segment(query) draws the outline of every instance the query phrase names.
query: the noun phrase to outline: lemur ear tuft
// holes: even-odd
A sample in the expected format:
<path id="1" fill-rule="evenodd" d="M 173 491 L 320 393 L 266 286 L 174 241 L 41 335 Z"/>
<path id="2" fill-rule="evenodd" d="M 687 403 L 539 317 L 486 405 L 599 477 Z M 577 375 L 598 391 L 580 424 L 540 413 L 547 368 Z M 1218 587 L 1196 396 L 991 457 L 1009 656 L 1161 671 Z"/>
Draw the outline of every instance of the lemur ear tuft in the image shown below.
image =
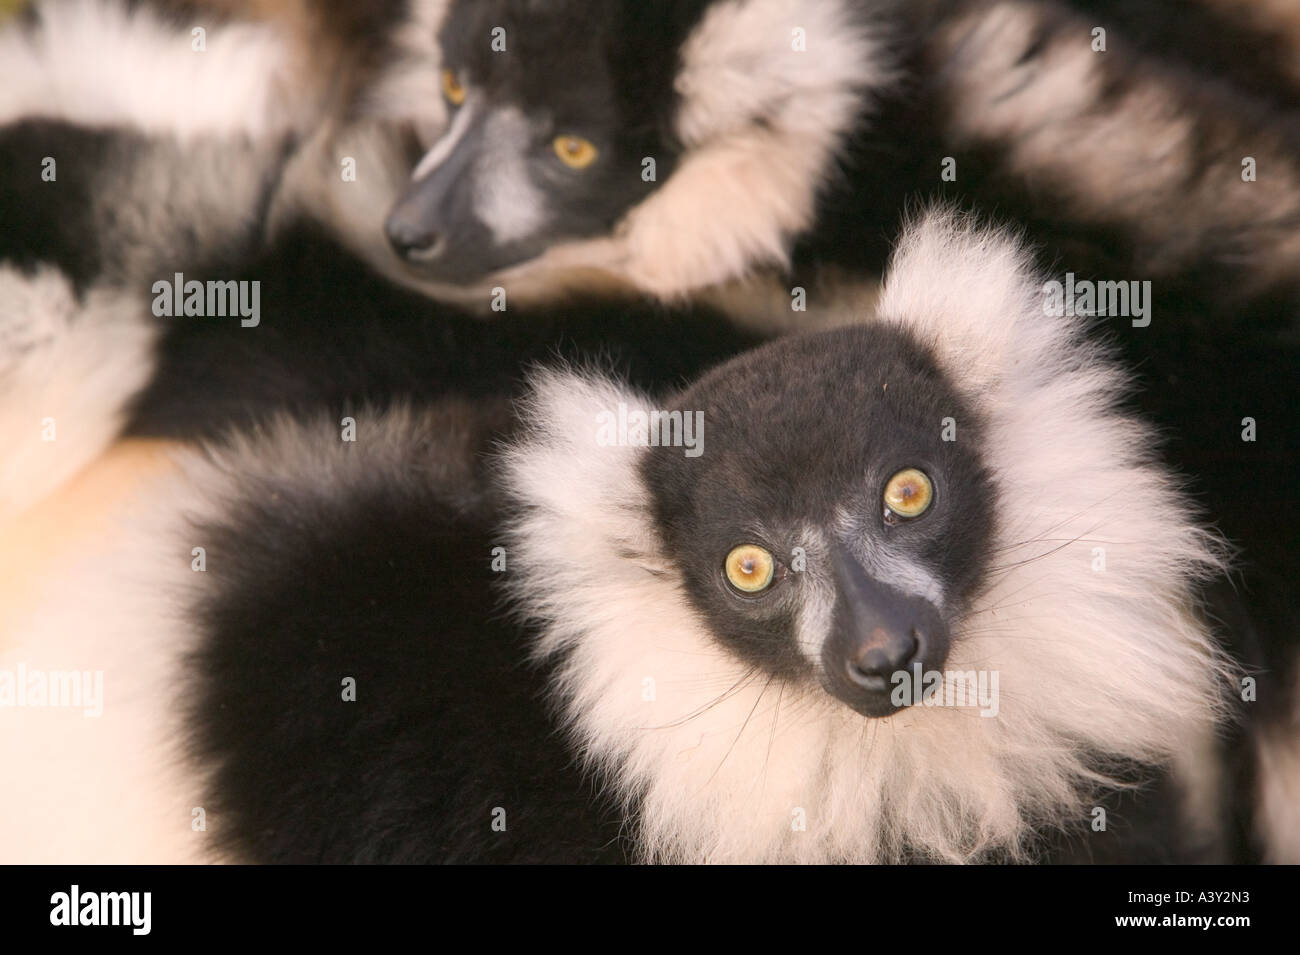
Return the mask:
<path id="1" fill-rule="evenodd" d="M 531 441 L 578 453 L 589 447 L 598 447 L 598 425 L 606 413 L 618 414 L 620 405 L 627 409 L 650 407 L 644 396 L 610 376 L 598 370 L 560 366 L 539 368 L 530 375 L 528 390 L 520 402 L 520 417 L 531 425 Z"/>
<path id="2" fill-rule="evenodd" d="M 957 378 L 967 390 L 978 394 L 996 385 L 1014 368 L 1051 367 L 1077 349 L 1078 326 L 1075 321 L 1047 314 L 1043 306 L 1043 281 L 1025 244 L 1009 230 L 979 225 L 972 217 L 941 206 L 925 212 L 905 227 L 890 262 L 876 312 L 881 320 L 902 325 L 934 349 L 941 361 L 960 372 Z"/>
<path id="3" fill-rule="evenodd" d="M 578 519 L 604 495 L 614 494 L 632 479 L 641 448 L 609 439 L 611 424 L 617 437 L 617 422 L 633 410 L 650 408 L 648 399 L 612 378 L 590 370 L 563 368 L 542 368 L 531 375 L 529 392 L 519 401 L 520 435 L 503 454 L 505 481 L 517 498 Z"/>
<path id="4" fill-rule="evenodd" d="M 602 602 L 649 575 L 670 575 L 673 566 L 659 554 L 647 493 L 638 470 L 645 448 L 609 438 L 609 421 L 652 406 L 644 396 L 602 373 L 547 367 L 531 374 L 529 391 L 518 405 L 520 428 L 501 453 L 499 474 L 510 508 L 518 571 L 509 582 L 521 599 L 544 617 L 560 607 L 573 617 L 574 594 L 597 594 Z"/>

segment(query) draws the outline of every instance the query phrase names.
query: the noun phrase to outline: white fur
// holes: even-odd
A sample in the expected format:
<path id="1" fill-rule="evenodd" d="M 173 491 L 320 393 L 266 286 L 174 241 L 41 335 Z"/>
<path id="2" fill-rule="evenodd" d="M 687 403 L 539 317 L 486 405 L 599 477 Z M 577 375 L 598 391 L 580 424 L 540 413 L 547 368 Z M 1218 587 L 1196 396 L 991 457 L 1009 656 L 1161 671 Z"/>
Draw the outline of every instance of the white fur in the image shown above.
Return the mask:
<path id="1" fill-rule="evenodd" d="M 245 24 L 222 25 L 214 19 L 196 20 L 192 26 L 206 29 L 205 51 L 192 51 L 190 28 L 176 29 L 143 7 L 131 13 L 114 0 L 53 0 L 34 5 L 39 23 L 31 33 L 13 24 L 0 31 L 0 124 L 27 117 L 45 117 L 92 125 L 123 124 L 183 138 L 203 134 L 265 134 L 289 128 L 302 121 L 291 75 L 287 43 L 272 29 Z"/>
<path id="2" fill-rule="evenodd" d="M 940 581 L 921 563 L 884 545 L 880 540 L 856 530 L 861 525 L 864 515 L 841 513 L 837 520 L 840 539 L 858 542 L 851 551 L 862 567 L 877 579 L 889 581 L 890 585 L 901 592 L 922 597 L 941 610 L 947 607 L 949 598 Z M 829 554 L 824 535 L 815 532 L 814 537 Z"/>
<path id="3" fill-rule="evenodd" d="M 647 858 L 715 862 L 891 860 L 905 841 L 949 862 L 972 859 L 988 848 L 1020 852 L 1031 826 L 1085 820 L 1093 789 L 1107 783 L 1088 751 L 1166 766 L 1211 730 L 1221 710 L 1220 660 L 1191 603 L 1189 581 L 1220 569 L 1214 538 L 1199 529 L 1166 474 L 1152 461 L 1150 433 L 1114 410 L 1123 378 L 1081 340 L 1072 319 L 1044 317 L 1028 257 L 1016 242 L 999 233 L 974 231 L 960 220 L 935 214 L 910 230 L 893 262 L 876 321 L 897 323 L 932 345 L 989 420 L 984 454 L 996 481 L 997 551 L 987 591 L 955 629 L 949 665 L 954 670 L 996 669 L 1002 686 L 999 715 L 985 720 L 964 709 L 912 708 L 886 720 L 868 721 L 816 688 L 777 684 L 737 661 L 709 636 L 682 596 L 681 582 L 658 552 L 635 448 L 596 447 L 590 425 L 596 410 L 622 402 L 648 408 L 645 399 L 599 378 L 555 373 L 541 376 L 527 412 L 534 427 L 507 456 L 507 476 L 519 502 L 511 580 L 523 611 L 546 624 L 536 652 L 563 661 L 557 685 L 575 741 L 593 769 L 642 810 L 637 832 Z M 1107 548 L 1106 571 L 1091 570 L 1094 546 Z M 646 676 L 654 677 L 655 699 L 642 696 Z M 806 832 L 791 825 L 802 813 Z"/>
<path id="4" fill-rule="evenodd" d="M 144 385 L 152 371 L 154 331 L 143 317 L 148 315 L 147 305 L 138 297 L 103 291 L 92 291 L 81 304 L 64 276 L 48 266 L 30 275 L 0 264 L 0 434 L 5 437 L 0 459 L 0 519 L 8 518 L 59 486 L 93 459 L 109 444 L 122 424 L 126 403 Z"/>
<path id="5" fill-rule="evenodd" d="M 547 217 L 545 196 L 530 179 L 525 155 L 532 139 L 528 118 L 517 109 L 508 108 L 496 111 L 485 120 L 483 155 L 473 175 L 473 204 L 476 215 L 488 228 L 497 244 L 504 245 L 533 235 L 543 227 Z"/>
<path id="6" fill-rule="evenodd" d="M 421 180 L 443 164 L 456 148 L 470 126 L 478 105 L 474 100 L 466 103 L 458 111 L 443 135 L 439 137 L 417 164 L 411 175 L 411 181 Z"/>
<path id="7" fill-rule="evenodd" d="M 193 648 L 194 632 L 176 611 L 175 589 L 191 572 L 188 539 L 174 525 L 188 508 L 204 502 L 201 494 L 184 495 L 163 483 L 131 497 L 129 503 L 105 518 L 104 532 L 65 559 L 59 573 L 47 576 L 24 612 L 8 615 L 6 632 L 0 635 L 0 669 L 101 671 L 103 692 L 102 716 L 86 716 L 81 709 L 44 706 L 0 706 L 0 761 L 13 785 L 0 786 L 0 858 L 4 863 L 91 864 L 177 863 L 205 861 L 221 820 L 209 814 L 206 832 L 192 829 L 194 807 L 205 807 L 200 778 L 183 757 L 180 718 L 184 684 L 178 680 L 181 656 Z"/>
<path id="8" fill-rule="evenodd" d="M 834 581 L 822 575 L 810 575 L 805 578 L 796 626 L 796 638 L 800 653 L 815 668 L 822 667 L 822 653 L 826 634 L 830 632 L 833 623 L 837 590 Z M 827 553 L 826 538 L 819 528 L 808 526 L 803 529 L 800 538 L 800 546 L 804 547 L 805 554 L 816 557 Z"/>
<path id="9" fill-rule="evenodd" d="M 833 142 L 862 108 L 861 96 L 893 79 L 881 39 L 854 21 L 855 11 L 838 0 L 793 5 L 786 0 L 722 0 L 711 7 L 683 45 L 681 69 L 673 84 L 682 100 L 676 123 L 679 135 L 688 146 L 702 145 L 761 121 L 773 122 L 791 134 L 802 132 L 817 141 L 806 144 L 815 148 L 828 139 Z M 803 31 L 806 49 L 795 49 L 795 30 Z"/>

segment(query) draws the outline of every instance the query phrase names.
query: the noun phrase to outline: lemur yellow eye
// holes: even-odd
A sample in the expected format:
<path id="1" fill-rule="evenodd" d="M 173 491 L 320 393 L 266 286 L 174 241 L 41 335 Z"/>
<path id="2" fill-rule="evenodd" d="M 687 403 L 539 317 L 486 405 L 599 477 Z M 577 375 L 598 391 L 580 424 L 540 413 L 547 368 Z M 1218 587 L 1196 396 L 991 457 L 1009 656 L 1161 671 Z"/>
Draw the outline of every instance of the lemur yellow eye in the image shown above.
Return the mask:
<path id="1" fill-rule="evenodd" d="M 445 68 L 442 72 L 442 88 L 444 96 L 453 105 L 460 106 L 466 98 L 466 89 L 459 81 L 454 71 Z"/>
<path id="2" fill-rule="evenodd" d="M 762 547 L 750 544 L 745 544 L 732 549 L 727 556 L 725 562 L 725 573 L 730 584 L 742 593 L 759 593 L 771 584 L 774 574 L 775 562 L 771 553 Z"/>
<path id="3" fill-rule="evenodd" d="M 587 140 L 576 136 L 562 135 L 555 138 L 553 145 L 557 156 L 568 166 L 575 169 L 581 169 L 587 167 L 596 159 L 598 152 L 595 146 Z"/>
<path id="4" fill-rule="evenodd" d="M 887 511 L 900 518 L 907 519 L 918 517 L 928 509 L 933 499 L 933 484 L 925 473 L 915 468 L 908 468 L 898 472 L 891 477 L 884 490 L 883 501 Z"/>

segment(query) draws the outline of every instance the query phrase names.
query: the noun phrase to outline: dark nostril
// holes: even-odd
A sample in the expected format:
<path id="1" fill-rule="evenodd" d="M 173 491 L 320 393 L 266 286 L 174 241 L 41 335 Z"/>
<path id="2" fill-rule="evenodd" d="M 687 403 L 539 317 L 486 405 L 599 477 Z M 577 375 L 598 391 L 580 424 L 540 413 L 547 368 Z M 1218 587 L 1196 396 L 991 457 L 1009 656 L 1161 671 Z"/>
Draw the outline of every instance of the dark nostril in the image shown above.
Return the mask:
<path id="1" fill-rule="evenodd" d="M 847 665 L 848 676 L 854 683 L 872 692 L 885 692 L 889 687 L 889 679 L 883 672 L 866 669 L 861 665 L 850 660 Z"/>
<path id="2" fill-rule="evenodd" d="M 393 249 L 404 258 L 421 260 L 433 258 L 440 254 L 445 243 L 444 236 L 429 229 L 423 228 L 415 224 L 397 220 L 390 220 L 386 225 L 386 234 Z"/>
<path id="3" fill-rule="evenodd" d="M 882 631 L 873 632 L 871 639 L 859 648 L 856 657 L 849 660 L 847 664 L 848 675 L 853 682 L 873 692 L 883 692 L 889 688 L 893 674 L 908 667 L 918 656 L 920 645 L 918 632 L 914 629 L 907 633 L 885 635 Z"/>

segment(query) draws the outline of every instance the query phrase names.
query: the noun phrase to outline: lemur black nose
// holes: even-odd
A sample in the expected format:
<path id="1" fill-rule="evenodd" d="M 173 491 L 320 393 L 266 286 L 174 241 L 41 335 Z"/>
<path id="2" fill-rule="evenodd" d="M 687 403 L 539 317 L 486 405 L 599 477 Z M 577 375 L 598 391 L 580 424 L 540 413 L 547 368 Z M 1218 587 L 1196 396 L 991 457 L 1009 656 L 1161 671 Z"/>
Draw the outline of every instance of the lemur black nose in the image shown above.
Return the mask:
<path id="1" fill-rule="evenodd" d="M 830 628 L 821 650 L 821 673 L 826 690 L 861 714 L 873 717 L 886 716 L 916 701 L 917 695 L 910 686 L 919 676 L 942 667 L 946 659 L 950 637 L 947 622 L 933 598 L 900 590 L 880 572 L 868 570 L 845 546 L 833 545 L 830 553 L 837 593 Z M 888 554 L 876 556 L 876 561 L 888 561 Z"/>
<path id="2" fill-rule="evenodd" d="M 409 260 L 425 260 L 433 258 L 440 254 L 445 243 L 445 237 L 439 233 L 418 222 L 396 214 L 388 218 L 385 229 L 388 240 L 397 254 Z"/>
<path id="3" fill-rule="evenodd" d="M 847 664 L 848 677 L 855 683 L 872 692 L 886 692 L 892 687 L 891 677 L 899 671 L 908 669 L 912 663 L 920 658 L 921 642 L 915 629 L 908 632 L 878 627 L 873 629 L 867 638 L 855 646 Z"/>

